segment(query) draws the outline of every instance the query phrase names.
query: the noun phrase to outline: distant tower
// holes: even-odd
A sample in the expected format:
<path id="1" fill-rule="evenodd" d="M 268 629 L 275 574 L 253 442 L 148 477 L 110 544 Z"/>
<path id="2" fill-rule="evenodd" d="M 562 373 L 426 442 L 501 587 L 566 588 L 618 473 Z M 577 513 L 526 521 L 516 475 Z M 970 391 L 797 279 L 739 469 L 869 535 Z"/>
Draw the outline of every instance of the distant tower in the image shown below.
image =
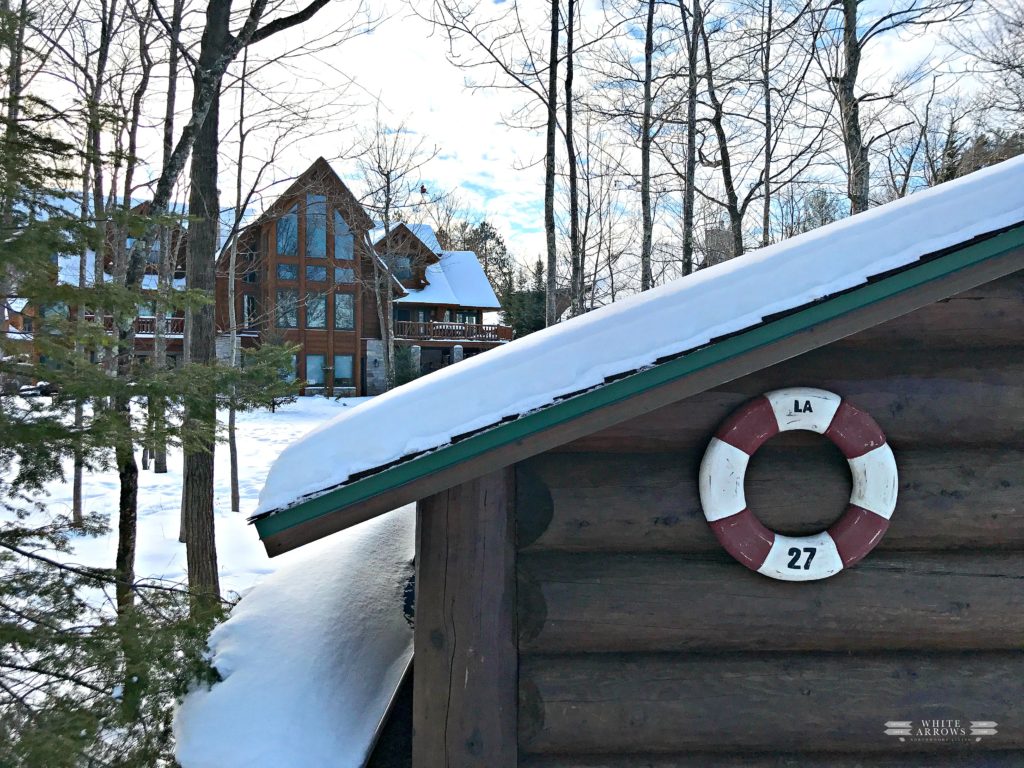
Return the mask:
<path id="1" fill-rule="evenodd" d="M 705 266 L 713 266 L 735 257 L 732 231 L 728 228 L 718 227 L 710 227 L 705 230 L 705 245 L 706 251 Z"/>

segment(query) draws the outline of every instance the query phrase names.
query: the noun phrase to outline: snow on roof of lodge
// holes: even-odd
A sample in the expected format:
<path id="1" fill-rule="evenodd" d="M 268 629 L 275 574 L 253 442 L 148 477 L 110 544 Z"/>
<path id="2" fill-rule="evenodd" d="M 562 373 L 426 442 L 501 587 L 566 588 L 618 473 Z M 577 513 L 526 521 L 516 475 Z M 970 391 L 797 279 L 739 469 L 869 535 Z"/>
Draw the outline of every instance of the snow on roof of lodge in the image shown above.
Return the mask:
<path id="1" fill-rule="evenodd" d="M 456 438 L 490 428 L 622 376 L 762 324 L 767 317 L 790 311 L 865 284 L 871 278 L 912 265 L 923 257 L 1024 222 L 1024 157 L 1014 159 L 739 257 L 522 338 L 399 387 L 329 421 L 286 448 L 272 466 L 259 499 L 257 518 L 327 493 L 358 476 L 451 444 Z"/>
<path id="2" fill-rule="evenodd" d="M 404 612 L 414 552 L 415 510 L 411 504 L 302 551 L 301 555 L 248 592 L 210 637 L 211 660 L 223 681 L 187 693 L 175 714 L 176 756 L 183 768 L 362 768 L 378 727 L 412 657 L 413 634 Z"/>
<path id="3" fill-rule="evenodd" d="M 79 285 L 80 255 L 58 255 L 58 284 L 65 285 Z M 86 278 L 88 286 L 92 286 L 94 282 L 95 270 L 95 252 L 89 249 L 86 253 Z M 153 274 L 144 274 L 140 286 L 145 290 L 158 290 L 159 277 Z M 175 278 L 172 282 L 172 290 L 185 290 L 185 278 Z M 114 279 L 108 273 L 104 273 L 104 281 L 109 282 Z"/>
<path id="4" fill-rule="evenodd" d="M 500 304 L 488 279 L 475 253 L 470 251 L 442 251 L 439 263 L 426 266 L 425 275 L 428 285 L 421 289 L 406 289 L 406 295 L 395 299 L 395 303 L 451 305 L 484 309 L 501 309 Z"/>
<path id="5" fill-rule="evenodd" d="M 433 253 L 440 254 L 443 250 L 438 240 L 433 227 L 427 224 L 398 222 L 391 226 L 391 231 L 402 225 L 408 228 L 416 238 Z M 377 226 L 370 234 L 371 241 L 375 246 L 386 236 L 387 232 L 381 223 L 377 222 Z"/>
<path id="6" fill-rule="evenodd" d="M 27 298 L 19 297 L 15 297 L 7 299 L 7 309 L 11 312 L 20 314 L 23 311 L 29 300 Z"/>

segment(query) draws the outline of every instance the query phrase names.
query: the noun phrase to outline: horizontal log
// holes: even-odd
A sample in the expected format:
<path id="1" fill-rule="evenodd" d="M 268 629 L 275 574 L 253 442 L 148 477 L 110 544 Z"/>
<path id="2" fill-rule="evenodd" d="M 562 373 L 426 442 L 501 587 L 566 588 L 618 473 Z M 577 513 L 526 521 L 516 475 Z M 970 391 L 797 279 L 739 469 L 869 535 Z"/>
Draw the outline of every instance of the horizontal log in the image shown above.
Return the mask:
<path id="1" fill-rule="evenodd" d="M 650 454 L 545 454 L 519 465 L 518 521 L 520 546 L 530 550 L 716 552 L 722 549 L 706 524 L 697 492 L 698 471 L 704 445 L 686 452 Z M 1017 449 L 895 449 L 900 481 L 896 511 L 878 550 L 985 548 L 1024 549 L 1024 451 Z M 806 435 L 816 441 L 801 448 L 777 445 L 773 439 L 752 457 L 745 484 L 748 505 L 769 528 L 790 534 L 804 534 L 826 528 L 843 512 L 850 493 L 850 473 L 844 458 L 822 437 Z"/>
<path id="2" fill-rule="evenodd" d="M 628 555 L 544 553 L 520 556 L 519 617 L 520 653 L 651 652 L 695 650 L 781 651 L 812 650 L 1006 650 L 1024 648 L 1024 558 L 1018 554 L 872 554 L 851 569 L 825 580 L 798 584 L 773 580 L 751 572 L 724 554 L 717 557 L 660 554 Z"/>
<path id="3" fill-rule="evenodd" d="M 965 752 L 944 755 L 915 753 L 906 755 L 905 745 L 900 745 L 902 754 L 875 754 L 845 755 L 837 753 L 811 753 L 722 755 L 692 752 L 684 755 L 631 755 L 604 757 L 586 756 L 528 756 L 518 764 L 523 768 L 980 768 L 1021 768 L 1021 756 L 1017 750 L 999 752 L 985 751 L 981 762 L 976 750 L 968 748 Z"/>
<path id="4" fill-rule="evenodd" d="M 884 733 L 886 721 L 955 720 L 963 725 L 972 720 L 997 722 L 998 734 L 957 746 L 937 741 L 915 741 L 908 749 L 949 753 L 957 749 L 984 750 L 1024 749 L 1024 652 L 963 654 L 808 655 L 772 654 L 749 657 L 685 655 L 526 656 L 520 664 L 520 754 L 606 754 L 757 751 L 762 752 L 813 750 L 849 753 L 885 753 L 901 746 Z"/>
<path id="5" fill-rule="evenodd" d="M 950 445 L 1006 444 L 1020 441 L 1020 425 L 1024 420 L 1024 347 L 947 350 L 924 348 L 906 350 L 848 349 L 833 344 L 563 445 L 562 451 L 657 451 L 685 449 L 707 441 L 719 425 L 737 406 L 764 392 L 790 386 L 817 387 L 836 392 L 876 418 L 892 445 L 906 447 L 923 444 Z"/>
<path id="6" fill-rule="evenodd" d="M 975 349 L 984 346 L 1016 345 L 1024 336 L 1024 275 L 1017 273 L 942 301 L 931 304 L 908 314 L 843 339 L 836 344 L 845 347 L 862 347 L 871 346 L 878 349 L 914 349 L 924 345 L 930 348 L 950 349 L 954 348 Z"/>

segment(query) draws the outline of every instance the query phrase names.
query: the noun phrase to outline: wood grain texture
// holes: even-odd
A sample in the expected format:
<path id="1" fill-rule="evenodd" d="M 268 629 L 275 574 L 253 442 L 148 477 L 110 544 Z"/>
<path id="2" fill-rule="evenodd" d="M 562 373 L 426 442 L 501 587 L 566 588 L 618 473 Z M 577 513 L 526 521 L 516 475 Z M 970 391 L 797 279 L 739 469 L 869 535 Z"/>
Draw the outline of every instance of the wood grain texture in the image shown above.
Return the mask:
<path id="1" fill-rule="evenodd" d="M 514 488 L 511 470 L 502 470 L 425 499 L 417 507 L 417 581 L 413 721 L 413 764 L 415 768 L 502 768 L 516 766 L 517 678 L 517 652 L 515 611 Z"/>
<path id="2" fill-rule="evenodd" d="M 1024 649 L 1024 558 L 1018 554 L 882 554 L 876 552 L 854 567 L 826 580 L 797 584 L 769 579 L 751 572 L 722 553 L 714 557 L 658 554 L 630 555 L 546 553 L 520 556 L 520 653 L 657 652 L 696 650 L 788 651 Z"/>
<path id="3" fill-rule="evenodd" d="M 561 446 L 559 450 L 575 452 L 601 450 L 621 452 L 676 450 L 709 438 L 726 416 L 749 399 L 770 390 L 791 386 L 817 387 L 835 392 L 869 414 L 880 424 L 892 446 L 907 447 L 928 444 L 940 445 L 1021 444 L 1020 424 L 1024 421 L 1024 347 L 965 348 L 959 351 L 928 347 L 924 336 L 916 349 L 902 350 L 829 346 L 793 358 Z"/>
<path id="4" fill-rule="evenodd" d="M 1019 344 L 1024 334 L 1024 275 L 1014 274 L 992 282 L 986 285 L 928 305 L 908 314 L 847 337 L 836 344 L 847 348 L 904 349 L 918 349 L 923 342 L 934 349 L 960 349 L 984 346 L 1010 346 Z"/>
<path id="5" fill-rule="evenodd" d="M 546 454 L 519 465 L 518 513 L 520 546 L 529 551 L 716 552 L 722 549 L 709 530 L 700 505 L 696 478 L 705 443 L 701 442 L 677 453 L 589 454 Z M 1020 447 L 947 449 L 935 447 L 895 450 L 901 488 L 891 525 L 877 550 L 1024 549 L 1024 451 Z M 805 434 L 803 447 L 778 445 L 773 439 L 752 457 L 745 484 L 748 505 L 767 526 L 784 533 L 800 535 L 825 529 L 843 512 L 850 494 L 850 472 L 843 457 L 823 438 Z"/>
<path id="6" fill-rule="evenodd" d="M 854 753 L 887 752 L 896 746 L 883 732 L 885 721 L 923 719 L 992 720 L 999 723 L 998 734 L 971 745 L 971 749 L 1024 749 L 1024 652 L 959 654 L 807 655 L 771 654 L 760 656 L 643 655 L 543 656 L 524 658 L 520 668 L 520 753 L 581 754 L 683 753 L 691 750 L 729 752 L 788 752 L 821 750 Z M 932 742 L 913 745 L 919 750 L 949 752 L 951 745 Z"/>
<path id="7" fill-rule="evenodd" d="M 951 754 L 912 753 L 900 744 L 901 749 L 893 749 L 897 754 L 875 754 L 847 755 L 836 753 L 796 753 L 773 755 L 750 753 L 734 755 L 723 755 L 695 752 L 684 755 L 631 755 L 608 757 L 582 756 L 526 756 L 520 762 L 521 768 L 1020 768 L 1022 760 L 1019 751 L 1002 751 L 978 750 L 970 746 L 952 747 Z"/>

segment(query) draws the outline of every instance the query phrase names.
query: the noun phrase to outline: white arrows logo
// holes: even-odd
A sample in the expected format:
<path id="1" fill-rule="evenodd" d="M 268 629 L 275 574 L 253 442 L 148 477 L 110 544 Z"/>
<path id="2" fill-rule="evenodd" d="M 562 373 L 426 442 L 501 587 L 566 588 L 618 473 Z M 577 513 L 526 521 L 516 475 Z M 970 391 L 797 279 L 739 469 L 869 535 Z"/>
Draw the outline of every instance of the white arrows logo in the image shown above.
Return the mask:
<path id="1" fill-rule="evenodd" d="M 908 738 L 915 742 L 938 740 L 946 741 L 958 739 L 979 742 L 983 736 L 997 736 L 996 721 L 968 721 L 968 726 L 964 727 L 959 720 L 923 720 L 919 721 L 886 721 L 884 733 L 889 736 L 897 736 L 900 742 L 906 742 Z"/>
<path id="2" fill-rule="evenodd" d="M 996 725 L 998 724 L 994 721 L 970 721 L 970 735 L 974 737 L 977 742 L 983 736 L 993 736 L 997 734 Z"/>
<path id="3" fill-rule="evenodd" d="M 903 737 L 912 735 L 912 721 L 887 721 L 885 724 L 886 727 L 885 734 L 892 736 L 899 736 L 901 741 L 906 741 Z"/>

